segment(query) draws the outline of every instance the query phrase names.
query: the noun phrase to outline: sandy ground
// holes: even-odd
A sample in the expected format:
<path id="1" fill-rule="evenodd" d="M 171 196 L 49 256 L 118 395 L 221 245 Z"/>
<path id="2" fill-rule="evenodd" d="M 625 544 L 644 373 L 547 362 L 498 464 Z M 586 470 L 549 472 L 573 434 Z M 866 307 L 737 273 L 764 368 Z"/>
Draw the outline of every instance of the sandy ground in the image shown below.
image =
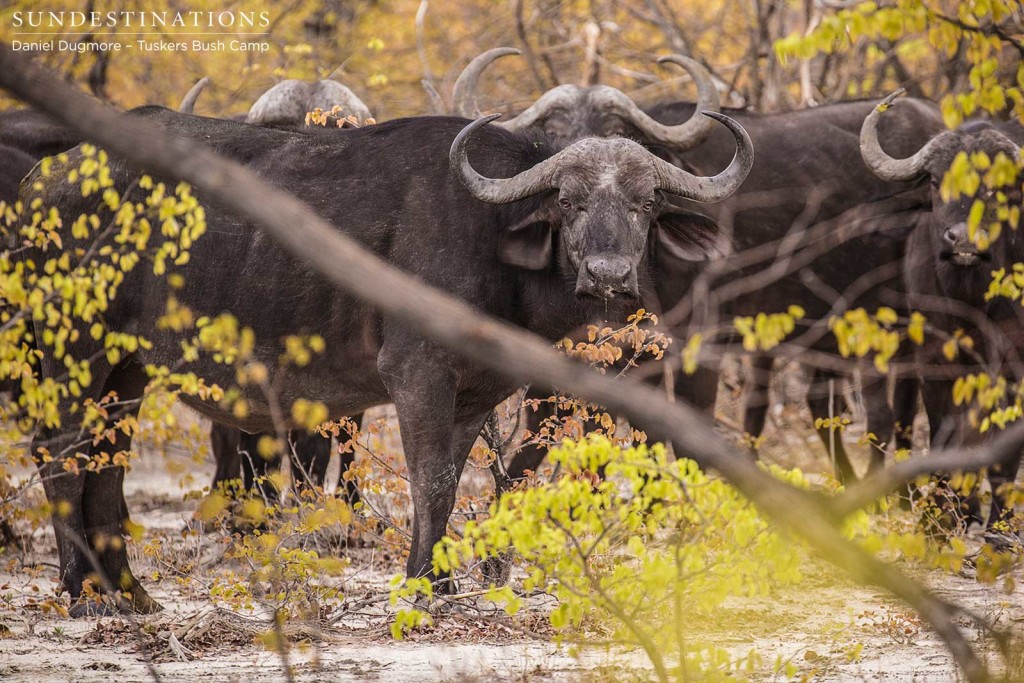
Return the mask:
<path id="1" fill-rule="evenodd" d="M 765 663 L 755 680 L 788 680 L 771 672 L 777 658 L 794 663 L 800 676 L 821 680 L 957 681 L 951 658 L 938 638 L 925 630 L 915 616 L 883 593 L 848 584 L 826 563 L 813 562 L 805 569 L 806 581 L 797 588 L 782 590 L 768 603 L 732 598 L 723 609 L 729 632 L 708 631 L 705 638 L 739 655 L 756 648 Z M 465 614 L 439 614 L 435 628 L 395 643 L 387 633 L 387 607 L 375 606 L 327 627 L 313 628 L 294 637 L 286 655 L 294 680 L 391 681 L 643 680 L 650 677 L 640 654 L 584 649 L 580 654 Z M 57 579 L 52 534 L 42 529 L 33 535 L 28 561 L 42 563 L 31 576 L 12 553 L 0 556 L 0 681 L 137 681 L 154 680 L 130 624 L 119 618 L 72 620 L 24 609 L 24 599 L 36 586 L 42 594 L 52 593 Z M 287 681 L 282 655 L 253 642 L 253 638 L 223 625 L 232 620 L 178 582 L 145 583 L 166 609 L 162 614 L 139 618 L 160 681 Z M 184 538 L 181 531 L 189 524 L 196 502 L 184 496 L 208 483 L 213 471 L 211 462 L 193 463 L 184 448 L 163 458 L 142 458 L 127 476 L 126 491 L 133 518 L 147 528 L 147 539 L 157 536 L 169 544 L 198 545 L 205 558 L 220 552 L 211 541 Z M 922 578 L 940 595 L 1019 635 L 1024 635 L 1024 608 L 1019 591 L 1007 594 L 1001 586 L 983 586 L 970 577 L 932 571 Z M 818 472 L 828 467 L 814 433 L 805 427 L 806 410 L 779 406 L 770 421 L 765 458 Z M 399 564 L 381 559 L 372 548 L 352 549 L 353 564 L 345 585 L 349 597 L 383 591 Z M 189 623 L 212 623 L 217 614 L 223 633 L 212 633 L 189 653 L 175 654 L 167 632 Z M 463 491 L 473 493 L 486 490 L 487 472 L 471 471 Z M 136 572 L 145 578 L 155 568 L 149 558 L 135 557 Z M 529 609 L 537 625 L 544 621 L 546 607 L 542 600 Z M 963 619 L 964 631 L 979 640 L 978 627 Z M 1019 567 L 1010 574 L 1020 585 L 1024 574 Z M 182 487 L 182 471 L 193 475 Z M 859 659 L 848 655 L 859 644 Z M 401 449 L 395 436 L 389 447 Z"/>

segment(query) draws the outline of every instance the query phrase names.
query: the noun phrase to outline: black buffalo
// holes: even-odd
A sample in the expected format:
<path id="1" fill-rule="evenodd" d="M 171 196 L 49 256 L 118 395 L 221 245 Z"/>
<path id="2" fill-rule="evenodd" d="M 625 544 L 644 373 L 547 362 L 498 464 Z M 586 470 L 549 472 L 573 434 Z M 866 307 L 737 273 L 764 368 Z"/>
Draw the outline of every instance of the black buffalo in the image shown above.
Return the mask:
<path id="1" fill-rule="evenodd" d="M 340 106 L 339 115 L 344 127 L 351 127 L 348 116 L 356 117 L 358 125 L 373 118 L 369 109 L 351 89 L 330 78 L 313 83 L 290 79 L 276 84 L 260 96 L 247 113 L 238 119 L 248 123 L 320 132 L 320 126 L 306 127 L 306 114 L 318 108 L 326 112 Z M 280 468 L 281 458 L 279 453 L 269 460 L 256 456 L 255 446 L 265 434 L 230 433 L 231 427 L 215 424 L 211 429 L 211 444 L 216 466 L 213 486 L 238 479 L 241 472 L 243 490 L 253 492 L 256 483 L 270 471 Z M 293 474 L 299 475 L 297 480 L 300 485 L 305 482 L 318 486 L 324 486 L 331 449 L 331 439 L 292 430 L 288 433 Z M 353 461 L 353 453 L 349 452 L 341 455 L 341 472 L 337 483 L 338 491 L 353 503 L 359 500 L 358 489 L 353 482 L 344 480 L 342 475 Z M 199 94 L 209 80 L 204 78 L 193 87 L 182 101 L 179 111 L 191 113 Z M 351 417 L 358 424 L 361 420 L 361 414 Z"/>
<path id="2" fill-rule="evenodd" d="M 875 104 L 859 101 L 827 105 L 803 111 L 765 115 L 726 111 L 743 122 L 760 152 L 744 187 L 727 201 L 706 211 L 732 239 L 737 257 L 715 265 L 716 277 L 706 284 L 712 299 L 689 307 L 698 313 L 703 305 L 722 320 L 782 310 L 794 303 L 805 309 L 806 317 L 791 343 L 836 358 L 837 345 L 825 326 L 829 317 L 860 306 L 872 312 L 883 304 L 905 313 L 900 267 L 905 251 L 905 239 L 919 218 L 931 209 L 931 198 L 920 183 L 879 179 L 860 160 L 859 139 L 860 124 Z M 896 421 L 903 427 L 895 436 L 898 447 L 910 447 L 907 430 L 916 411 L 916 385 L 906 376 L 896 383 L 895 417 L 888 401 L 885 378 L 866 364 L 860 365 L 868 417 L 868 430 L 879 439 L 868 468 L 880 468 Z M 902 113 L 883 122 L 881 137 L 895 153 L 908 153 L 942 128 L 940 113 L 932 103 L 908 99 Z M 764 425 L 771 358 L 755 355 L 744 428 L 749 435 L 760 435 Z M 808 401 L 814 418 L 826 418 L 838 409 L 833 400 L 832 380 L 851 373 L 856 364 L 818 366 L 812 379 Z M 715 168 L 723 159 L 722 139 L 714 131 L 700 147 L 681 155 L 681 166 L 694 172 Z M 839 476 L 844 480 L 856 478 L 839 438 L 826 428 L 818 433 L 834 453 Z M 665 277 L 662 301 L 678 302 L 692 291 L 692 279 Z M 693 104 L 670 103 L 650 108 L 651 115 L 667 122 L 683 119 L 692 111 Z M 728 300 L 715 301 L 714 295 L 745 279 L 774 272 L 763 287 L 737 288 Z M 766 249 L 761 262 L 743 263 L 744 255 Z"/>
<path id="3" fill-rule="evenodd" d="M 861 124 L 874 102 L 837 103 L 799 112 L 760 115 L 741 110 L 723 109 L 747 129 L 759 153 L 750 175 L 738 192 L 709 211 L 692 205 L 689 209 L 704 213 L 703 224 L 729 242 L 736 257 L 715 262 L 654 262 L 655 282 L 660 308 L 670 311 L 696 291 L 703 299 L 687 307 L 704 318 L 677 321 L 674 331 L 684 338 L 694 328 L 732 322 L 732 317 L 784 310 L 791 304 L 801 305 L 814 328 L 798 335 L 795 344 L 835 356 L 837 347 L 824 325 L 829 316 L 861 305 L 872 312 L 883 304 L 900 309 L 903 301 L 900 268 L 905 238 L 920 213 L 930 210 L 930 196 L 912 182 L 880 181 L 861 162 L 858 141 Z M 700 110 L 720 110 L 717 94 L 706 71 L 692 60 L 676 56 L 661 59 L 684 66 L 697 84 L 699 102 L 672 101 L 641 110 L 624 94 L 606 86 L 558 86 L 504 126 L 513 128 L 534 127 L 569 141 L 584 135 L 621 135 L 635 139 L 689 172 L 709 174 L 729 163 L 731 141 L 715 129 L 697 124 Z M 889 405 L 886 378 L 865 365 L 862 370 L 869 431 L 879 439 L 870 466 L 879 467 L 898 421 L 897 447 L 909 447 L 908 430 L 916 408 L 916 385 L 905 378 L 896 384 L 898 416 Z M 883 137 L 897 151 L 913 151 L 942 127 L 940 114 L 932 103 L 910 99 L 900 115 L 884 122 Z M 807 400 L 815 419 L 842 413 L 841 392 L 835 391 L 833 379 L 853 373 L 856 363 L 835 363 L 814 372 Z M 755 438 L 763 431 L 768 404 L 768 385 L 773 357 L 756 354 L 749 384 L 743 430 Z M 709 359 L 691 378 L 677 372 L 674 384 L 678 397 L 709 411 L 714 405 L 718 380 L 716 362 Z M 476 87 L 482 70 L 494 60 L 519 51 L 503 48 L 483 53 L 464 71 L 456 88 L 455 103 L 463 112 L 476 110 Z M 792 266 L 759 286 L 719 301 L 704 294 L 753 275 L 768 274 L 786 264 Z M 842 480 L 856 478 L 840 438 L 827 427 L 817 430 L 834 457 Z M 508 466 L 512 478 L 538 466 L 545 451 L 527 447 Z M 742 260 L 755 249 L 765 250 L 764 258 L 749 264 Z M 694 291 L 699 275 L 716 276 Z M 815 226 L 820 234 L 802 234 L 801 230 Z M 874 273 L 887 273 L 885 277 L 871 282 Z"/>
<path id="4" fill-rule="evenodd" d="M 490 314 L 554 340 L 581 323 L 632 309 L 650 280 L 650 253 L 692 254 L 706 243 L 706 233 L 689 230 L 689 216 L 665 207 L 663 193 L 704 201 L 720 201 L 739 186 L 753 162 L 749 139 L 737 124 L 721 116 L 738 144 L 736 158 L 718 176 L 698 178 L 670 165 L 628 140 L 586 139 L 560 150 L 543 140 L 455 118 L 413 118 L 319 136 L 184 115 L 151 106 L 134 112 L 151 124 L 202 142 L 314 206 L 324 218 L 390 263 Z M 308 266 L 284 252 L 254 225 L 207 201 L 208 233 L 192 249 L 189 264 L 176 267 L 186 282 L 175 294 L 181 303 L 203 314 L 229 310 L 257 335 L 256 360 L 276 369 L 283 335 L 303 332 L 323 336 L 328 350 L 305 367 L 272 374 L 280 401 L 287 406 L 300 397 L 321 402 L 337 417 L 389 401 L 396 405 L 410 474 L 414 510 L 413 541 L 407 568 L 410 576 L 430 573 L 432 548 L 444 533 L 462 468 L 485 417 L 516 387 L 496 372 L 481 369 L 334 288 Z M 123 470 L 117 466 L 74 476 L 58 462 L 40 462 L 48 500 L 70 513 L 55 519 L 63 587 L 77 600 L 91 568 L 87 551 L 72 540 L 86 538 L 103 572 L 130 593 L 130 606 L 140 611 L 159 608 L 132 575 L 123 545 L 103 542 L 120 536 L 126 519 L 120 501 Z M 152 350 L 139 350 L 112 367 L 90 334 L 81 334 L 70 349 L 75 358 L 100 357 L 92 366 L 93 382 L 86 393 L 93 398 L 114 390 L 124 402 L 140 395 L 147 382 L 145 363 L 174 364 L 180 357 L 180 335 L 155 324 L 164 313 L 169 289 L 165 281 L 138 267 L 127 276 L 105 317 L 110 328 L 151 331 Z M 184 401 L 212 418 L 252 432 L 271 429 L 271 409 L 262 393 L 253 389 L 245 395 L 251 411 L 245 420 L 195 398 Z M 97 203 L 56 175 L 42 182 L 41 199 L 68 217 L 94 211 Z M 74 454 L 78 428 L 70 397 L 61 406 L 62 428 L 42 431 L 32 445 L 55 454 Z M 233 369 L 210 359 L 186 365 L 211 382 L 226 386 L 235 382 Z M 125 193 L 139 171 L 115 160 L 110 171 L 116 187 Z M 62 370 L 45 347 L 40 363 L 43 376 L 57 376 Z M 64 235 L 64 250 L 85 247 L 70 235 Z M 224 277 L 224 263 L 233 263 L 233 276 Z M 113 449 L 129 447 L 121 436 Z"/>
<path id="5" fill-rule="evenodd" d="M 928 334 L 924 345 L 916 352 L 917 367 L 922 383 L 922 396 L 929 422 L 932 446 L 969 444 L 981 437 L 968 419 L 968 406 L 953 404 L 953 383 L 967 373 L 986 372 L 1019 383 L 1024 377 L 1019 349 L 1024 348 L 1024 310 L 1019 303 L 1002 296 L 987 297 L 994 271 L 1013 272 L 1013 264 L 1024 262 L 1024 237 L 998 214 L 1001 205 L 1023 209 L 1020 177 L 1009 187 L 989 188 L 982 182 L 974 195 L 943 199 L 941 182 L 958 154 L 984 154 L 994 162 L 999 154 L 1021 166 L 1024 131 L 1018 123 L 969 122 L 954 130 L 940 133 L 912 152 L 893 156 L 878 144 L 877 127 L 906 107 L 904 100 L 893 104 L 894 93 L 866 117 L 861 136 L 864 161 L 880 177 L 893 181 L 929 180 L 932 208 L 910 236 L 904 269 L 909 305 L 924 314 L 932 327 L 950 335 L 961 329 L 972 339 L 974 350 L 962 349 L 951 362 L 942 350 L 945 339 L 941 334 Z M 1000 224 L 1002 233 L 988 245 L 979 245 L 968 234 L 969 215 L 976 200 L 982 202 L 981 229 Z M 1018 455 L 989 472 L 995 490 L 1015 479 L 1021 459 Z M 993 494 L 988 526 L 1004 517 L 1003 496 Z M 968 510 L 977 519 L 979 510 Z"/>

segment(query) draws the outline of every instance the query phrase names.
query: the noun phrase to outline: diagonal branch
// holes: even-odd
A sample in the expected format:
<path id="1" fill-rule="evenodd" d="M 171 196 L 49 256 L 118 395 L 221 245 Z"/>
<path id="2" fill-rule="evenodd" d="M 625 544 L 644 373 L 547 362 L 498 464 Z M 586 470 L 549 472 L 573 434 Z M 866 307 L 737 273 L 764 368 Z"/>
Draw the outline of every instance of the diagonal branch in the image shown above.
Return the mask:
<path id="1" fill-rule="evenodd" d="M 917 583 L 842 536 L 837 527 L 839 519 L 818 496 L 782 483 L 721 439 L 708 419 L 684 404 L 668 402 L 661 391 L 627 380 L 611 380 L 553 351 L 547 342 L 512 325 L 488 317 L 467 304 L 442 293 L 387 264 L 322 219 L 298 199 L 274 187 L 250 171 L 215 154 L 198 143 L 158 130 L 138 119 L 118 113 L 83 94 L 47 71 L 0 43 L 0 87 L 49 112 L 111 152 L 153 173 L 183 180 L 203 189 L 205 197 L 262 226 L 273 239 L 333 282 L 394 319 L 443 344 L 482 366 L 490 367 L 519 382 L 548 387 L 557 386 L 648 426 L 654 438 L 673 441 L 678 450 L 707 468 L 713 468 L 778 523 L 806 541 L 819 556 L 850 573 L 856 580 L 886 588 L 914 608 L 941 637 L 969 681 L 989 680 L 987 668 L 957 626 L 951 607 Z"/>
<path id="2" fill-rule="evenodd" d="M 987 448 L 946 449 L 931 454 L 925 458 L 908 459 L 893 465 L 852 486 L 832 500 L 832 508 L 837 514 L 847 515 L 878 500 L 902 485 L 910 482 L 922 475 L 939 472 L 951 473 L 958 470 L 975 470 L 1000 464 L 1010 460 L 1024 449 L 1024 422 L 1018 422 L 995 438 Z"/>

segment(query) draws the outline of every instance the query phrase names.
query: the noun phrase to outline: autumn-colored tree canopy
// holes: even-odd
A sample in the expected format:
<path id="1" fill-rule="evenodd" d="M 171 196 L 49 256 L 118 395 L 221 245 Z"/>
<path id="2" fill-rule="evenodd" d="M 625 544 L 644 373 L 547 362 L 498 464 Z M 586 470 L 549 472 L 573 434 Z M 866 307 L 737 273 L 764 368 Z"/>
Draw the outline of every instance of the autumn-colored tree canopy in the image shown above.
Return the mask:
<path id="1" fill-rule="evenodd" d="M 635 2 L 537 0 L 447 2 L 404 0 L 299 0 L 282 4 L 257 0 L 213 4 L 196 1 L 188 4 L 188 11 L 267 13 L 269 28 L 250 30 L 270 46 L 266 53 L 228 50 L 148 52 L 135 47 L 117 53 L 73 52 L 42 54 L 41 61 L 124 109 L 143 104 L 175 105 L 196 80 L 208 75 L 213 81 L 199 109 L 219 117 L 244 111 L 270 84 L 285 78 L 314 79 L 333 75 L 357 91 L 380 120 L 430 112 L 430 101 L 420 82 L 426 79 L 445 97 L 464 65 L 483 50 L 504 44 L 524 49 L 524 58 L 503 68 L 486 86 L 487 102 L 499 109 L 518 109 L 555 85 L 605 83 L 622 89 L 642 103 L 693 95 L 687 78 L 654 64 L 655 57 L 672 53 L 692 55 L 710 68 L 728 104 L 765 112 L 784 111 L 825 102 L 885 95 L 899 84 L 915 95 L 944 101 L 950 124 L 981 109 L 996 113 L 1011 108 L 1024 117 L 1019 8 L 1014 1 L 901 0 L 897 2 L 853 2 L 716 0 L 709 2 L 642 0 Z M 0 11 L 0 38 L 15 39 L 10 17 L 17 11 L 40 10 L 36 2 L 14 1 Z M 120 24 L 72 38 L 83 44 L 118 37 L 132 43 L 131 27 Z M 216 42 L 216 35 L 186 35 L 187 28 L 152 29 L 151 40 Z M 110 11 L 116 4 L 55 0 L 45 5 L 45 11 Z M 178 9 L 174 3 L 143 0 L 131 6 L 135 11 Z"/>

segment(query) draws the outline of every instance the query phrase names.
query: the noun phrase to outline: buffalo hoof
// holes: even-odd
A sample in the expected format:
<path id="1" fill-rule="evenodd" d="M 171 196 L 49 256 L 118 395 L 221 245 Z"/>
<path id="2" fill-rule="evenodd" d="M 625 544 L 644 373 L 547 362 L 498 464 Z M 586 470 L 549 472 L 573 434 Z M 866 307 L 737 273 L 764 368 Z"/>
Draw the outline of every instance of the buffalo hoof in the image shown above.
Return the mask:
<path id="1" fill-rule="evenodd" d="M 128 596 L 121 599 L 128 604 L 133 612 L 140 614 L 153 614 L 160 611 L 164 608 L 156 601 L 139 585 L 135 585 Z"/>
<path id="2" fill-rule="evenodd" d="M 117 616 L 124 613 L 122 606 L 114 601 L 105 599 L 86 599 L 82 598 L 69 608 L 68 612 L 70 617 L 75 619 L 84 618 Z"/>
<path id="3" fill-rule="evenodd" d="M 482 571 L 485 582 L 497 586 L 503 586 L 507 584 L 510 578 L 512 566 L 512 558 L 511 553 L 503 553 L 496 556 L 489 557 L 482 563 Z"/>
<path id="4" fill-rule="evenodd" d="M 986 545 L 998 552 L 1021 554 L 1024 550 L 1021 537 L 1016 533 L 1005 531 L 998 531 L 993 529 L 989 529 L 984 532 L 983 537 Z"/>
<path id="5" fill-rule="evenodd" d="M 162 606 L 150 597 L 145 590 L 138 586 L 131 593 L 125 594 L 118 593 L 116 597 L 104 596 L 97 598 L 81 598 L 69 608 L 69 617 L 74 618 L 105 617 L 117 616 L 128 613 L 145 614 L 152 614 L 163 610 Z"/>

